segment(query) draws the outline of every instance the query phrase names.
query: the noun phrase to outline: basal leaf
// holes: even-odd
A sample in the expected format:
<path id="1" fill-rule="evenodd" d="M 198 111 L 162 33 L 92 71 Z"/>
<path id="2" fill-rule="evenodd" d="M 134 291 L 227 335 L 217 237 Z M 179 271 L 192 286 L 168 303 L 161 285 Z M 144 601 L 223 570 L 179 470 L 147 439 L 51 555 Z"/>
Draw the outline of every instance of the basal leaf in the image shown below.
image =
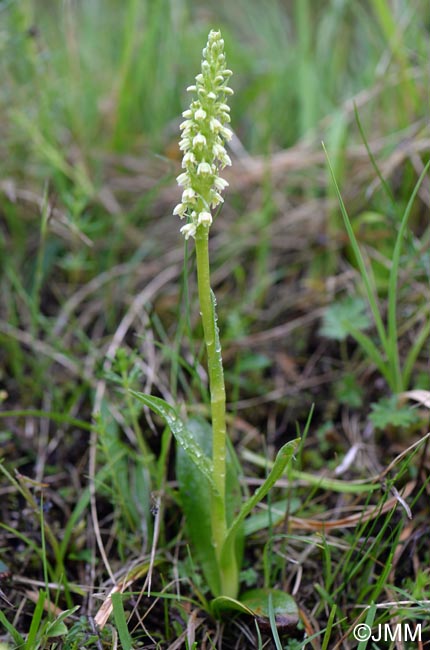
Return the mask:
<path id="1" fill-rule="evenodd" d="M 176 471 L 179 484 L 181 500 L 192 551 L 201 567 L 211 592 L 215 595 L 220 594 L 221 588 L 218 564 L 212 542 L 211 517 L 212 496 L 209 483 L 202 475 L 195 471 L 195 467 L 190 457 L 182 448 L 178 448 L 177 453 Z M 233 457 L 233 450 L 229 449 L 227 457 L 226 500 L 227 520 L 230 524 L 240 507 L 242 498 L 239 481 Z M 192 434 L 196 443 L 209 460 L 212 452 L 212 433 L 210 425 L 206 421 L 199 419 L 193 419 L 186 423 L 188 431 Z M 239 533 L 236 541 L 235 556 L 240 567 L 243 545 L 243 536 Z"/>
<path id="2" fill-rule="evenodd" d="M 247 591 L 241 595 L 240 602 L 252 611 L 254 615 L 267 620 L 265 625 L 269 625 L 269 618 L 270 614 L 274 614 L 274 620 L 277 628 L 282 629 L 294 627 L 297 625 L 299 618 L 297 605 L 293 597 L 289 594 L 279 589 L 265 588 L 260 588 Z"/>
<path id="3" fill-rule="evenodd" d="M 192 461 L 194 465 L 205 478 L 212 490 L 216 493 L 216 488 L 212 476 L 212 464 L 209 456 L 205 453 L 188 427 L 178 416 L 175 409 L 164 400 L 156 397 L 139 392 L 131 389 L 130 393 L 145 405 L 162 418 L 173 434 L 178 444 Z"/>
<path id="4" fill-rule="evenodd" d="M 235 599 L 223 596 L 215 598 L 211 603 L 211 611 L 216 618 L 230 616 L 232 612 L 237 612 L 258 618 L 260 626 L 270 629 L 270 615 L 271 613 L 276 628 L 282 631 L 288 630 L 296 627 L 299 620 L 298 607 L 293 597 L 288 593 L 278 589 L 266 588 L 259 588 L 247 591 L 241 595 L 239 599 Z"/>
<path id="5" fill-rule="evenodd" d="M 178 480 L 182 509 L 185 516 L 187 535 L 190 542 L 192 555 L 202 570 L 207 583 L 212 593 L 220 594 L 220 579 L 217 559 L 212 542 L 211 519 L 211 511 L 212 493 L 209 482 L 205 475 L 197 471 L 194 462 L 182 447 L 178 446 L 176 454 L 176 476 Z M 205 438 L 206 431 L 195 421 L 190 421 L 187 429 L 196 437 L 196 442 L 205 454 L 208 448 L 208 444 Z"/>
<path id="6" fill-rule="evenodd" d="M 239 612 L 243 614 L 254 615 L 254 612 L 245 604 L 240 601 L 240 600 L 229 597 L 223 596 L 219 596 L 211 601 L 210 606 L 211 611 L 215 618 L 220 618 L 224 615 L 229 615 L 233 611 Z"/>

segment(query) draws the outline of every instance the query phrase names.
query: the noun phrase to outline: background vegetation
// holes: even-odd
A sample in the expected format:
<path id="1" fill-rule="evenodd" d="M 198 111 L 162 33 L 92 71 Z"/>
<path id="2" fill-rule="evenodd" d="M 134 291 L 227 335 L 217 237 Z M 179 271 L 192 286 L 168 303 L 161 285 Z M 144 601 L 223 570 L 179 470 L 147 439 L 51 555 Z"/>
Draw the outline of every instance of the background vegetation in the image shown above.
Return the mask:
<path id="1" fill-rule="evenodd" d="M 0 383 L 1 419 L 0 585 L 2 638 L 9 648 L 248 648 L 366 648 L 351 636 L 355 623 L 422 623 L 424 648 L 430 598 L 427 451 L 429 371 L 429 175 L 416 187 L 430 148 L 428 88 L 430 9 L 427 0 L 234 0 L 85 0 L 3 0 L 0 4 Z M 243 616 L 226 622 L 213 620 L 202 611 L 203 586 L 187 545 L 174 476 L 174 449 L 169 432 L 122 389 L 135 388 L 187 406 L 189 414 L 207 415 L 208 395 L 193 270 L 192 245 L 185 252 L 178 221 L 170 214 L 180 194 L 174 180 L 179 168 L 178 126 L 210 27 L 223 30 L 233 87 L 230 189 L 211 236 L 212 259 L 226 369 L 230 432 L 242 465 L 244 490 L 258 486 L 278 448 L 304 428 L 312 410 L 310 428 L 292 472 L 273 495 L 282 513 L 267 504 L 250 523 L 243 584 L 276 586 L 294 593 L 302 613 L 299 630 L 258 626 Z M 357 244 L 348 235 L 321 141 L 325 144 Z M 396 237 L 409 203 L 410 216 L 396 250 Z M 375 310 L 388 333 L 385 347 Z"/>

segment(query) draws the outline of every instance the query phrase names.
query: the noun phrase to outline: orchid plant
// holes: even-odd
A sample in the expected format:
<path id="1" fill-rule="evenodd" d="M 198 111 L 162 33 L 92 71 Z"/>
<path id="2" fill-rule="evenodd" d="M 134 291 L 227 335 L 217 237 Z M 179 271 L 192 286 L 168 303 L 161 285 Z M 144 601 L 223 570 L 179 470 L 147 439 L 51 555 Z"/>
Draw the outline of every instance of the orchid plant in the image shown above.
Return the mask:
<path id="1" fill-rule="evenodd" d="M 214 217 L 214 212 L 223 202 L 222 192 L 229 184 L 219 173 L 232 163 L 225 146 L 231 138 L 229 96 L 234 93 L 228 84 L 232 73 L 226 66 L 223 40 L 219 31 L 210 31 L 203 55 L 201 71 L 187 90 L 194 96 L 189 108 L 183 112 L 184 121 L 180 125 L 181 133 L 180 148 L 183 152 L 182 172 L 177 178 L 178 185 L 183 188 L 181 200 L 172 213 L 187 221 L 180 229 L 185 239 L 194 239 L 195 246 L 199 303 L 206 350 L 210 393 L 211 425 L 198 419 L 182 420 L 174 407 L 160 399 L 134 391 L 136 397 L 164 419 L 177 440 L 177 475 L 192 553 L 203 571 L 209 589 L 214 597 L 210 608 L 216 613 L 230 607 L 251 613 L 255 612 L 255 603 L 267 610 L 268 596 L 273 608 L 286 610 L 294 617 L 297 611 L 294 601 L 288 594 L 274 590 L 254 590 L 238 598 L 244 542 L 244 521 L 258 502 L 262 500 L 285 470 L 297 446 L 297 440 L 288 443 L 281 448 L 265 481 L 247 501 L 243 501 L 234 451 L 228 439 L 226 428 L 226 396 L 221 349 L 216 312 L 216 300 L 211 288 L 209 254 L 209 233 Z"/>

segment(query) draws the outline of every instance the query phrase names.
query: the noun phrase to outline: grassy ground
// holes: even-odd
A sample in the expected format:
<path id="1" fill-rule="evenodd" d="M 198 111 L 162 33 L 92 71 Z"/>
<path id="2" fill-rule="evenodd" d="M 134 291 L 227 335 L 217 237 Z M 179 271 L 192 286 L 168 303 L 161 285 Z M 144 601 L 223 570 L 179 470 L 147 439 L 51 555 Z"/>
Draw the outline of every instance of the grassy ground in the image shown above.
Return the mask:
<path id="1" fill-rule="evenodd" d="M 429 156 L 428 64 L 430 11 L 426 0 L 294 1 L 90 0 L 86 2 L 0 1 L 0 275 L 0 472 L 0 648 L 50 649 L 111 648 L 312 648 L 316 650 L 429 647 L 430 576 L 428 454 L 429 361 L 430 189 L 427 175 L 416 185 Z M 197 71 L 209 28 L 222 28 L 233 79 L 230 188 L 210 241 L 227 383 L 230 433 L 241 463 L 245 494 L 260 484 L 277 449 L 311 423 L 292 469 L 249 523 L 242 586 L 276 586 L 294 594 L 302 614 L 297 630 L 242 616 L 216 622 L 204 611 L 205 587 L 187 543 L 174 469 L 174 443 L 160 421 L 129 398 L 130 387 L 163 397 L 190 414 L 208 414 L 208 391 L 196 296 L 192 244 L 185 250 L 172 209 L 180 196 L 174 180 L 179 168 L 178 125 L 187 100 L 184 93 Z M 377 636 L 379 626 L 421 625 L 421 640 L 356 641 L 353 628 L 367 622 Z M 325 145 L 348 215 L 342 211 L 321 141 Z"/>

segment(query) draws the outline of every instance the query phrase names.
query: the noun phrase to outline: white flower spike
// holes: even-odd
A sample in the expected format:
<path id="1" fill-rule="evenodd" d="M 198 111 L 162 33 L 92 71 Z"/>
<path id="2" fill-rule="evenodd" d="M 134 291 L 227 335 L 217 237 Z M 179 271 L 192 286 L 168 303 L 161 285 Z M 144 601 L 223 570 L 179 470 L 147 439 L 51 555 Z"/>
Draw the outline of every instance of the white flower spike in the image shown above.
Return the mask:
<path id="1" fill-rule="evenodd" d="M 226 126 L 230 121 L 229 108 L 226 98 L 234 92 L 227 84 L 232 73 L 226 66 L 224 51 L 224 42 L 219 31 L 210 31 L 206 47 L 203 50 L 203 58 L 200 72 L 196 77 L 196 84 L 186 88 L 197 96 L 191 103 L 190 108 L 183 112 L 184 121 L 180 126 L 182 136 L 179 144 L 180 150 L 184 152 L 182 166 L 185 171 L 178 176 L 177 183 L 184 188 L 181 202 L 175 208 L 172 214 L 188 218 L 188 223 L 180 229 L 185 238 L 196 237 L 200 229 L 209 229 L 212 222 L 212 215 L 209 210 L 224 202 L 220 194 L 228 185 L 227 181 L 218 175 L 219 170 L 232 163 L 225 149 L 225 142 L 231 139 L 232 131 Z"/>

